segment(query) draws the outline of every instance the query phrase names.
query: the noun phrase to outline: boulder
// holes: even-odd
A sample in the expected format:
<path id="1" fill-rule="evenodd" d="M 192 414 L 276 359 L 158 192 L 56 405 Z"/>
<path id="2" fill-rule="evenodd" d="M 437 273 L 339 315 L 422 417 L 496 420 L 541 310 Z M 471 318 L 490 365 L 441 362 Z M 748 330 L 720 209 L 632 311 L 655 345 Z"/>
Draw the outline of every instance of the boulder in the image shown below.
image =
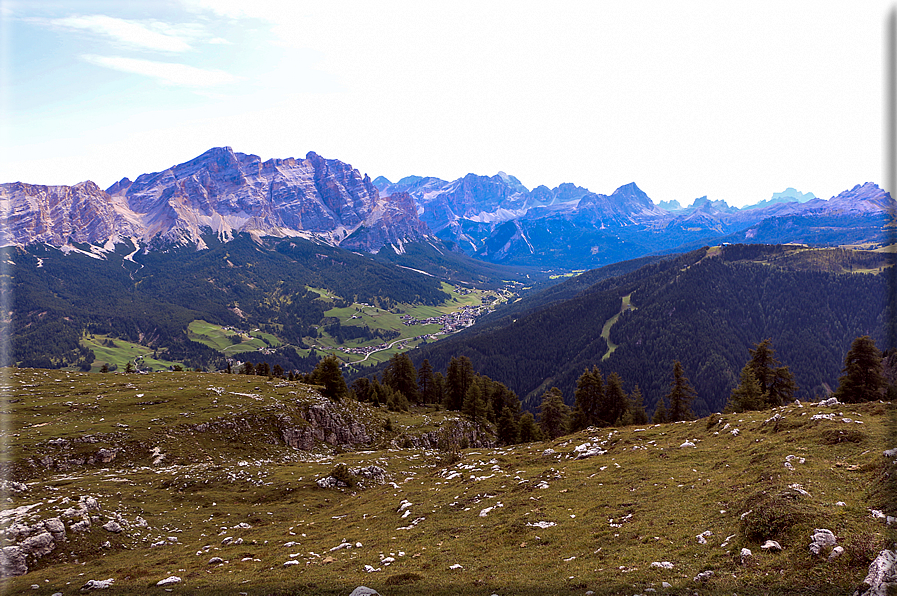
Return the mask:
<path id="1" fill-rule="evenodd" d="M 8 546 L 0 549 L 0 577 L 19 576 L 26 574 L 28 571 L 25 554 L 19 546 Z"/>
<path id="2" fill-rule="evenodd" d="M 56 545 L 50 532 L 44 532 L 29 537 L 18 545 L 26 555 L 31 555 L 37 558 L 41 557 L 53 551 Z"/>
<path id="3" fill-rule="evenodd" d="M 364 586 L 357 586 L 350 594 L 350 596 L 380 596 L 378 592 L 371 588 Z"/>
<path id="4" fill-rule="evenodd" d="M 810 552 L 814 555 L 818 555 L 826 548 L 836 545 L 837 539 L 831 531 L 827 529 L 820 529 L 816 528 L 811 538 L 811 542 L 809 546 Z"/>
<path id="5" fill-rule="evenodd" d="M 887 596 L 891 588 L 897 587 L 897 551 L 891 550 L 882 550 L 869 567 L 869 571 L 862 585 L 854 592 L 854 596 Z"/>

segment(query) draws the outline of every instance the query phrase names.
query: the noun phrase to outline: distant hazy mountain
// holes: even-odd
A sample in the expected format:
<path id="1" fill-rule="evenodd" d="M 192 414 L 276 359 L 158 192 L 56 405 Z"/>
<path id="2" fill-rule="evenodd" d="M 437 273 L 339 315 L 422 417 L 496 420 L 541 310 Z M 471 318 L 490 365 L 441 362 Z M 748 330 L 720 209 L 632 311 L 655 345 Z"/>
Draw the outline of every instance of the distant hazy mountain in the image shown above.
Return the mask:
<path id="1" fill-rule="evenodd" d="M 787 203 L 791 202 L 804 203 L 817 198 L 812 192 L 807 193 L 803 193 L 789 186 L 786 190 L 780 193 L 773 193 L 772 199 L 764 200 L 752 205 L 745 206 L 744 209 L 753 209 L 765 207 L 779 203 Z"/>

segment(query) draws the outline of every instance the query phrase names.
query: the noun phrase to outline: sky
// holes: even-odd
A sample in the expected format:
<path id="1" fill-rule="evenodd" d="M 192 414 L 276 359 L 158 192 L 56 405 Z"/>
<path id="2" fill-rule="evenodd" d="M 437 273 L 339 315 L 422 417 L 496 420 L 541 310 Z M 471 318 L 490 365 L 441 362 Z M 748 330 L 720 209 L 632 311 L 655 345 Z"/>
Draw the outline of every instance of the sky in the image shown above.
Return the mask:
<path id="1" fill-rule="evenodd" d="M 604 194 L 633 181 L 655 201 L 677 200 L 685 206 L 701 195 L 738 206 L 756 203 L 790 187 L 826 198 L 869 180 L 885 187 L 886 31 L 894 0 L 854 2 L 584 1 L 421 1 L 137 0 L 0 0 L 0 182 L 72 184 L 89 179 L 105 188 L 121 178 L 160 171 L 221 145 L 266 159 L 304 156 L 309 151 L 344 162 L 373 177 L 436 176 L 450 181 L 468 174 L 511 173 L 529 188 L 570 182 Z"/>

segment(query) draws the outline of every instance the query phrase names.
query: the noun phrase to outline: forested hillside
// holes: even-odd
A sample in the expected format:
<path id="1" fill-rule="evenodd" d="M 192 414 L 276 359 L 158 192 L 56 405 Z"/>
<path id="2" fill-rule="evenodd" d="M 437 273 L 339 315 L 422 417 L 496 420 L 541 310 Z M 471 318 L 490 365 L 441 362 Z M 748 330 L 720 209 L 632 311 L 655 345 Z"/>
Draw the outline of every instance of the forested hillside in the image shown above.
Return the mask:
<path id="1" fill-rule="evenodd" d="M 779 360 L 790 368 L 799 387 L 795 397 L 803 399 L 821 395 L 836 386 L 845 353 L 856 336 L 870 335 L 884 351 L 889 346 L 886 334 L 893 255 L 848 250 L 756 245 L 703 248 L 667 261 L 651 263 L 632 273 L 600 281 L 573 297 L 527 313 L 510 315 L 487 326 L 471 329 L 445 342 L 422 348 L 411 355 L 416 364 L 427 358 L 436 369 L 444 368 L 452 356 L 467 355 L 476 370 L 508 385 L 530 409 L 537 407 L 542 394 L 553 385 L 560 388 L 568 405 L 573 403 L 573 390 L 584 369 L 597 365 L 605 375 L 617 371 L 629 392 L 638 383 L 649 412 L 669 389 L 674 361 L 679 360 L 698 395 L 691 407 L 697 416 L 722 410 L 749 355 L 747 350 L 760 341 L 769 338 Z"/>
<path id="2" fill-rule="evenodd" d="M 196 318 L 220 325 L 234 325 L 276 333 L 294 346 L 302 346 L 302 337 L 311 334 L 310 326 L 320 324 L 328 307 L 313 288 L 324 288 L 345 300 L 366 302 L 387 308 L 399 302 L 437 305 L 447 298 L 438 279 L 343 250 L 301 239 L 254 241 L 244 234 L 225 244 L 212 237 L 205 239 L 210 249 L 198 251 L 187 246 L 139 254 L 130 244 L 117 244 L 113 253 L 69 254 L 44 245 L 7 249 L 10 261 L 14 262 L 13 325 L 14 360 L 21 366 L 53 368 L 70 365 L 89 367 L 92 354 L 78 343 L 85 332 L 107 335 L 164 349 L 167 357 L 193 367 L 223 366 L 219 352 L 187 338 L 187 325 Z M 284 347 L 267 359 L 288 368 L 311 368 L 315 362 L 305 362 L 292 347 Z"/>

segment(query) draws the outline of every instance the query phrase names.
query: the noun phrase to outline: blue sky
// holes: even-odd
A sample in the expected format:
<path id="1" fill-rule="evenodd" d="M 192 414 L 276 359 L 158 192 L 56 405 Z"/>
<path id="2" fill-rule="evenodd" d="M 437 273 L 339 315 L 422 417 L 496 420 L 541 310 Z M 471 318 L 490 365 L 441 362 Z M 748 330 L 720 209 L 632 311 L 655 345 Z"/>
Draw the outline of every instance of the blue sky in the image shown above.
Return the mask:
<path id="1" fill-rule="evenodd" d="M 309 151 L 348 162 L 363 172 L 396 180 L 412 174 L 454 179 L 469 172 L 491 175 L 502 169 L 531 187 L 572 182 L 604 194 L 633 180 L 656 201 L 676 199 L 685 205 L 703 194 L 738 206 L 756 202 L 790 186 L 826 198 L 866 180 L 884 184 L 884 68 L 886 19 L 895 2 L 637 2 L 572 1 L 553 6 L 536 1 L 369 2 L 282 2 L 274 0 L 30 1 L 0 0 L 0 182 L 70 185 L 89 178 L 105 188 L 121 177 L 162 170 L 222 144 L 265 158 L 302 157 Z"/>

